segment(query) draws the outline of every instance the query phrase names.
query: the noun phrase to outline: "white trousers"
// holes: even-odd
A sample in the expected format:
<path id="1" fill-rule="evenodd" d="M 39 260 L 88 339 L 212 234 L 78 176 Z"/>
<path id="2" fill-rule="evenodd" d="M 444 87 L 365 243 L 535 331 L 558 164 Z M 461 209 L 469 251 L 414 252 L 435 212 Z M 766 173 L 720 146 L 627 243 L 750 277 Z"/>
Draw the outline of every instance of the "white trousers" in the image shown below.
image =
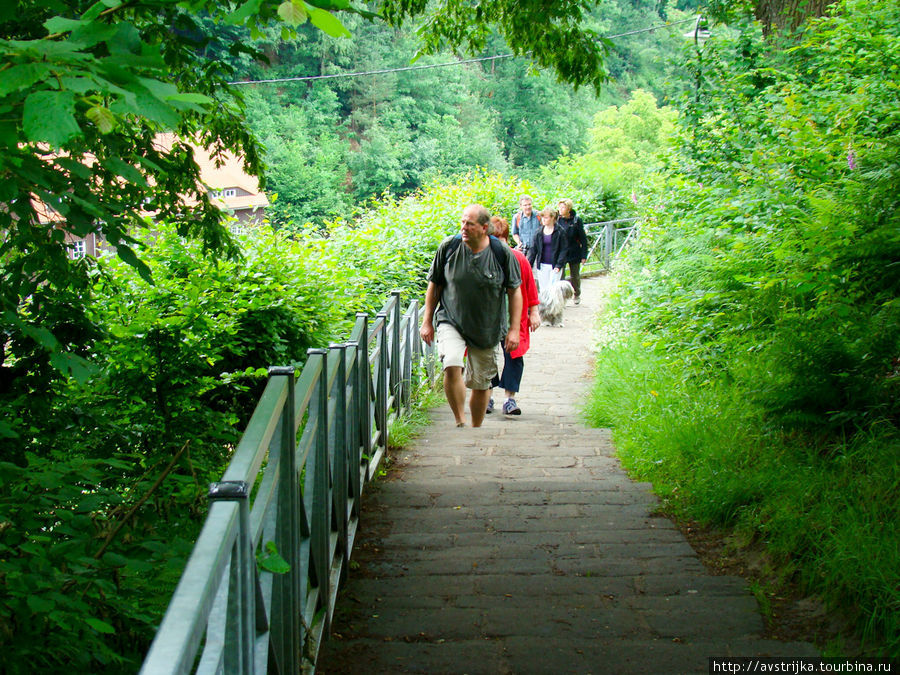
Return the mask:
<path id="1" fill-rule="evenodd" d="M 535 276 L 537 283 L 539 292 L 544 292 L 550 289 L 561 277 L 561 270 L 555 272 L 552 264 L 539 264 Z"/>

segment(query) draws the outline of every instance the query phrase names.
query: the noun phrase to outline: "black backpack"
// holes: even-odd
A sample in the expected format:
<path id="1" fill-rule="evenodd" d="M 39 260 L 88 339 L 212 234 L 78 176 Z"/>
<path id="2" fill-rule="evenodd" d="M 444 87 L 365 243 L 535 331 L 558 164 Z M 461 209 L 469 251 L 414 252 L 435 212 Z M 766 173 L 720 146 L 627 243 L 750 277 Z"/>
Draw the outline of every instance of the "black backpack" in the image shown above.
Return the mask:
<path id="1" fill-rule="evenodd" d="M 508 282 L 508 275 L 505 256 L 504 246 L 500 240 L 493 235 L 489 235 L 490 247 L 499 266 L 500 266 L 503 276 L 503 286 L 505 287 Z M 462 241 L 461 234 L 456 234 L 447 245 L 447 259 L 458 249 Z"/>

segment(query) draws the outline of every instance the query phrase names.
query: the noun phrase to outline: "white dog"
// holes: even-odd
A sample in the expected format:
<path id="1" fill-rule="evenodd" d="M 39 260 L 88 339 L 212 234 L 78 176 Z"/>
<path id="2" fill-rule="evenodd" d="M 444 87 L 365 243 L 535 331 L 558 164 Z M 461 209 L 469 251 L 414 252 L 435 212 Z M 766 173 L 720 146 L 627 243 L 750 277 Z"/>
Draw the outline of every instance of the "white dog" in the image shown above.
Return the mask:
<path id="1" fill-rule="evenodd" d="M 540 303 L 539 309 L 543 325 L 558 326 L 562 326 L 563 313 L 566 305 L 566 301 L 574 297 L 574 290 L 570 282 L 565 280 L 556 281 L 547 291 L 540 291 L 539 296 Z"/>

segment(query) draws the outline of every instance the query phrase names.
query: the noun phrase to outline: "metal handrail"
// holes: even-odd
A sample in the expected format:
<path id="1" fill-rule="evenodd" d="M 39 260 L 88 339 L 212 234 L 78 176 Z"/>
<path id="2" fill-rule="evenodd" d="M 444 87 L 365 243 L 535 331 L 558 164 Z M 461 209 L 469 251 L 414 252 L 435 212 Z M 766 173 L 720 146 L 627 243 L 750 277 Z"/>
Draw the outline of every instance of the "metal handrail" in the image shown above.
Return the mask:
<path id="1" fill-rule="evenodd" d="M 593 235 L 595 238 L 589 249 L 585 262 L 582 266 L 582 272 L 588 272 L 595 271 L 598 266 L 602 271 L 610 271 L 613 265 L 623 249 L 635 235 L 638 229 L 637 223 L 638 217 L 584 224 L 589 241 Z M 623 223 L 633 223 L 624 227 L 615 227 Z"/>
<path id="2" fill-rule="evenodd" d="M 358 314 L 348 341 L 308 351 L 308 359 L 296 380 L 294 367 L 270 367 L 269 380 L 221 481 L 210 486 L 210 505 L 206 520 L 139 673 L 146 675 L 185 673 L 313 673 L 322 637 L 328 633 L 339 583 L 345 578 L 359 521 L 359 502 L 364 486 L 373 479 L 388 447 L 388 427 L 393 418 L 408 412 L 415 380 L 424 361 L 430 378 L 434 372 L 432 347 L 424 347 L 418 335 L 419 305 L 415 301 L 401 314 L 400 293 L 395 290 L 371 323 L 367 314 Z M 287 563 L 287 571 L 276 570 L 256 559 L 274 553 Z"/>

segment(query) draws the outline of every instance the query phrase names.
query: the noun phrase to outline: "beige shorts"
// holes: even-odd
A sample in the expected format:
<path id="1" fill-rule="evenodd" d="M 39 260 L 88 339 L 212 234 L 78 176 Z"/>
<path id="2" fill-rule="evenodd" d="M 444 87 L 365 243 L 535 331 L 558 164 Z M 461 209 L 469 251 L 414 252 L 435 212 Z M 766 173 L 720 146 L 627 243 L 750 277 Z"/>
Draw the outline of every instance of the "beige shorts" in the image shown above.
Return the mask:
<path id="1" fill-rule="evenodd" d="M 465 340 L 453 325 L 443 322 L 436 327 L 436 339 L 438 354 L 444 369 L 455 366 L 464 368 L 466 387 L 476 390 L 484 390 L 491 389 L 491 382 L 495 376 L 499 378 L 503 372 L 504 360 L 502 349 L 499 344 L 495 347 L 484 349 L 473 347 L 467 347 Z"/>

